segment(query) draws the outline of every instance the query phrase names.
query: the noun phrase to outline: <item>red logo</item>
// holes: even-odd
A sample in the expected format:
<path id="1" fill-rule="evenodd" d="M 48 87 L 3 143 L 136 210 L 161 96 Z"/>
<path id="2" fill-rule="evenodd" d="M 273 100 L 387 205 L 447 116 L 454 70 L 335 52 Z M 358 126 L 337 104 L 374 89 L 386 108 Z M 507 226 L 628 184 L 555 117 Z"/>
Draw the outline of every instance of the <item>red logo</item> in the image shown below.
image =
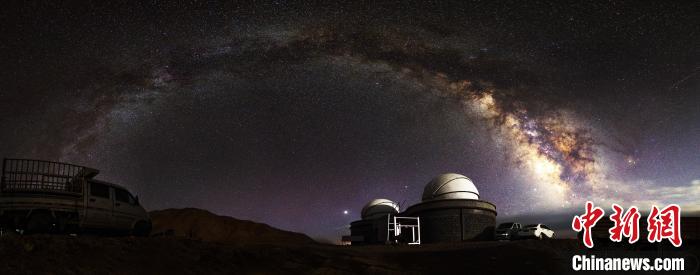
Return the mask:
<path id="1" fill-rule="evenodd" d="M 680 225 L 681 207 L 675 204 L 671 204 L 660 210 L 655 206 L 652 206 L 650 214 L 647 219 L 648 228 L 647 226 L 648 233 L 647 240 L 651 243 L 660 242 L 664 239 L 668 239 L 674 246 L 679 247 L 682 243 Z M 610 240 L 614 242 L 621 242 L 623 236 L 627 237 L 630 244 L 637 242 L 639 238 L 639 222 L 641 215 L 637 207 L 631 206 L 626 213 L 621 206 L 612 203 L 613 214 L 608 218 L 615 223 L 608 231 Z M 593 247 L 592 227 L 603 217 L 604 213 L 603 209 L 594 206 L 589 200 L 586 204 L 586 211 L 583 215 L 575 216 L 572 222 L 572 227 L 574 231 L 579 232 L 583 231 L 583 242 L 586 247 L 591 248 Z"/>
<path id="2" fill-rule="evenodd" d="M 669 239 L 674 246 L 679 247 L 682 243 L 680 228 L 680 216 L 681 208 L 675 204 L 671 204 L 660 210 L 655 206 L 652 207 L 651 212 L 647 220 L 649 233 L 647 238 L 650 243 L 656 242 L 660 242 L 664 239 Z"/>
<path id="3" fill-rule="evenodd" d="M 589 248 L 593 248 L 593 243 L 591 233 L 591 228 L 602 218 L 604 214 L 604 210 L 598 207 L 594 208 L 592 202 L 588 201 L 586 204 L 586 214 L 579 216 L 575 216 L 572 222 L 572 226 L 573 230 L 579 232 L 583 229 L 583 241 L 585 246 Z"/>
<path id="4" fill-rule="evenodd" d="M 639 224 L 640 214 L 637 208 L 633 205 L 623 216 L 624 209 L 617 204 L 613 204 L 612 207 L 614 212 L 609 219 L 614 222 L 614 226 L 609 229 L 610 236 L 610 240 L 614 242 L 620 242 L 623 235 L 629 238 L 628 241 L 631 244 L 635 243 L 639 238 Z"/>

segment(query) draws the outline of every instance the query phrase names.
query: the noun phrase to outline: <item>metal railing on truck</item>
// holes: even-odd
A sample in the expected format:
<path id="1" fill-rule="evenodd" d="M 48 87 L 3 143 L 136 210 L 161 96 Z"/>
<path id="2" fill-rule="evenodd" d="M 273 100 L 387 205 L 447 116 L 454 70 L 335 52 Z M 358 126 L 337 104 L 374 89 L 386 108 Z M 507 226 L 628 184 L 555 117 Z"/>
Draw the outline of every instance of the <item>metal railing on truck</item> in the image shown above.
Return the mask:
<path id="1" fill-rule="evenodd" d="M 40 160 L 24 159 L 3 159 L 2 172 L 2 176 L 0 179 L 0 193 L 52 193 L 74 195 L 79 195 L 83 193 L 82 180 L 92 178 L 98 174 L 99 170 L 82 166 L 64 163 Z"/>

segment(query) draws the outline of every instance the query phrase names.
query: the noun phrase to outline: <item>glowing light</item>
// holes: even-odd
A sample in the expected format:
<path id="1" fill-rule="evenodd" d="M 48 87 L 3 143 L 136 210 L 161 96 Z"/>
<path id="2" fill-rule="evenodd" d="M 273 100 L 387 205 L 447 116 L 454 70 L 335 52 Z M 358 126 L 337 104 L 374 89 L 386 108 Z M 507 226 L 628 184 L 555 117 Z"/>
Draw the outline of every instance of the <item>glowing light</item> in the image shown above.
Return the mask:
<path id="1" fill-rule="evenodd" d="M 553 174 L 558 170 L 556 165 L 546 160 L 540 159 L 538 159 L 534 161 L 533 165 L 535 173 L 539 175 L 549 175 Z"/>

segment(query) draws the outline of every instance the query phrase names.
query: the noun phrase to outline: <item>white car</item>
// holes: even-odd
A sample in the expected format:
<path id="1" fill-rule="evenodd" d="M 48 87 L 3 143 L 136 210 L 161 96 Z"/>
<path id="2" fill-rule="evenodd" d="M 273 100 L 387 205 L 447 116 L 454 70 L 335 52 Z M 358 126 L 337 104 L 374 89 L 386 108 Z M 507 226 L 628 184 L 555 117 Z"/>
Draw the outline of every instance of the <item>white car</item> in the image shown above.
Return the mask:
<path id="1" fill-rule="evenodd" d="M 549 228 L 543 224 L 531 224 L 522 227 L 518 234 L 520 238 L 534 238 L 538 239 L 553 238 L 554 236 L 554 231 Z"/>

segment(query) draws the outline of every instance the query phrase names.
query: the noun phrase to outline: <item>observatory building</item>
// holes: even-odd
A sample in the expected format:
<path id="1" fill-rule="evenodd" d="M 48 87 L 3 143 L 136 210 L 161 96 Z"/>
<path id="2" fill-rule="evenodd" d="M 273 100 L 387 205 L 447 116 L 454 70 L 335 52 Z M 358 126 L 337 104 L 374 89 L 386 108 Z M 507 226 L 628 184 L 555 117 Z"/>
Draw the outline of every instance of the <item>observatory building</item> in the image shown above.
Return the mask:
<path id="1" fill-rule="evenodd" d="M 420 217 L 422 229 L 421 239 L 425 243 L 447 242 L 492 239 L 496 221 L 496 206 L 489 202 L 481 200 L 477 188 L 470 179 L 462 175 L 449 173 L 438 176 L 426 185 L 420 203 L 408 207 L 402 215 Z"/>
<path id="2" fill-rule="evenodd" d="M 361 220 L 355 221 L 351 223 L 351 243 L 356 245 L 359 244 L 382 244 L 387 242 L 388 234 L 389 234 L 387 221 L 392 217 L 399 213 L 399 207 L 397 203 L 386 199 L 374 199 L 364 206 L 361 212 Z"/>
<path id="3" fill-rule="evenodd" d="M 475 185 L 468 177 L 458 174 L 448 173 L 436 177 L 425 186 L 421 202 L 411 206 L 401 213 L 396 203 L 383 199 L 373 200 L 363 208 L 362 219 L 351 223 L 352 244 L 368 244 L 385 243 L 402 238 L 392 238 L 389 233 L 392 227 L 392 217 L 403 218 L 418 218 L 419 243 L 459 242 L 464 241 L 492 239 L 496 221 L 496 205 L 480 199 L 479 193 Z"/>

